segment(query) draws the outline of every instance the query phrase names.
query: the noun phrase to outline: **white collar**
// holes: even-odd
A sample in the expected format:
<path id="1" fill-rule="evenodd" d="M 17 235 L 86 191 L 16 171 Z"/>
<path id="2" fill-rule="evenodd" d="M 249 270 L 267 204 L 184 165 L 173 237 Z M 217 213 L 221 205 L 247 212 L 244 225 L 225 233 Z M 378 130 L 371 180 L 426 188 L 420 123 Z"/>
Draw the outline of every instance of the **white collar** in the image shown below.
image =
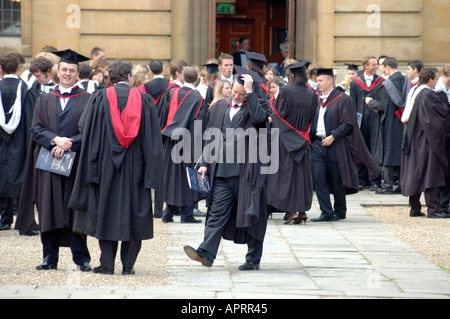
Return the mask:
<path id="1" fill-rule="evenodd" d="M 182 85 L 182 87 L 186 87 L 191 89 L 194 90 L 195 88 L 192 84 L 188 83 L 186 83 Z"/>
<path id="2" fill-rule="evenodd" d="M 183 87 L 183 83 L 179 82 L 181 81 L 175 80 L 174 79 L 173 83 L 181 87 L 182 85 Z"/>
<path id="3" fill-rule="evenodd" d="M 10 78 L 19 79 L 19 77 L 17 75 L 13 74 L 8 74 L 4 75 L 3 79 Z"/>
<path id="4" fill-rule="evenodd" d="M 69 87 L 71 88 L 64 88 L 61 86 L 58 87 L 59 90 L 61 94 L 67 93 L 71 93 L 74 87 L 78 86 L 75 84 L 76 85 Z"/>
<path id="5" fill-rule="evenodd" d="M 152 78 L 155 79 L 161 78 L 159 79 L 164 79 L 164 76 L 162 75 L 156 75 Z"/>
<path id="6" fill-rule="evenodd" d="M 364 78 L 368 80 L 369 79 L 373 80 L 374 76 L 374 75 L 369 76 L 364 73 Z"/>

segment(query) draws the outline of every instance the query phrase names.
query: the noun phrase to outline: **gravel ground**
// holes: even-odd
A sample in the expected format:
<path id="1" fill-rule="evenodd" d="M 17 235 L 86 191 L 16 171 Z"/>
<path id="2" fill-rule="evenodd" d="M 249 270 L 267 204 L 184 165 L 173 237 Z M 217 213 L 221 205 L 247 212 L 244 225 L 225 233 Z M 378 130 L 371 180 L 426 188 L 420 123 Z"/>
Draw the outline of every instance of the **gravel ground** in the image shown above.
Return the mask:
<path id="1" fill-rule="evenodd" d="M 413 218 L 409 217 L 409 207 L 373 207 L 367 209 L 372 215 L 382 223 L 384 227 L 396 236 L 413 247 L 416 251 L 420 253 L 436 264 L 450 272 L 450 219 L 429 219 L 425 217 L 419 217 Z"/>
<path id="2" fill-rule="evenodd" d="M 57 271 L 36 271 L 35 267 L 42 262 L 42 247 L 39 236 L 27 237 L 19 236 L 17 231 L 12 230 L 0 232 L 0 286 L 19 286 L 23 285 L 40 286 L 68 286 L 81 287 L 118 286 L 126 287 L 147 286 L 163 286 L 169 283 L 169 275 L 165 269 L 166 255 L 166 246 L 171 244 L 166 234 L 166 224 L 162 223 L 160 219 L 155 219 L 154 229 L 155 233 L 154 239 L 143 242 L 143 246 L 135 267 L 136 276 L 120 276 L 122 268 L 118 257 L 116 263 L 116 275 L 110 276 L 78 272 L 72 261 L 70 248 L 60 248 L 60 260 Z M 402 240 L 408 243 L 417 251 L 436 264 L 450 271 L 450 219 L 439 219 L 435 220 L 422 217 L 416 218 L 409 218 L 409 207 L 374 207 L 366 209 L 383 224 L 386 229 Z M 89 237 L 88 244 L 92 259 L 91 264 L 92 268 L 98 266 L 100 253 L 97 240 Z"/>
<path id="3" fill-rule="evenodd" d="M 57 271 L 36 271 L 35 267 L 42 262 L 42 245 L 40 241 L 40 236 L 27 237 L 19 236 L 18 231 L 12 230 L 0 232 L 0 286 L 19 286 L 23 285 L 40 286 L 66 286 L 82 287 L 117 286 L 128 287 L 151 286 L 164 286 L 168 281 L 168 274 L 165 269 L 166 255 L 166 248 L 168 241 L 166 234 L 166 225 L 159 219 L 155 219 L 154 227 L 155 239 L 143 241 L 142 249 L 135 266 L 136 276 L 121 276 L 122 266 L 120 262 L 120 247 L 116 261 L 115 270 L 116 275 L 112 276 L 89 273 L 83 273 L 76 271 L 76 267 L 72 260 L 72 255 L 70 249 L 65 247 L 60 248 L 60 258 Z M 91 256 L 91 264 L 93 268 L 99 265 L 100 250 L 96 239 L 88 236 L 88 245 Z"/>

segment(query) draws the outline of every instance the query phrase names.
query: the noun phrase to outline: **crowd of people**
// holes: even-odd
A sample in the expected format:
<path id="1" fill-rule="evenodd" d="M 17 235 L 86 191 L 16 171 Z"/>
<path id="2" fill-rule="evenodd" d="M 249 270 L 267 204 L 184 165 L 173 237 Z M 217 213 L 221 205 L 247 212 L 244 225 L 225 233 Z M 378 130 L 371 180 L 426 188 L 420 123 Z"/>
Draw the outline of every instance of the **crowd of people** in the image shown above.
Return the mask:
<path id="1" fill-rule="evenodd" d="M 178 59 L 166 65 L 157 60 L 135 66 L 120 59 L 109 62 L 103 49 L 94 47 L 89 58 L 69 49 L 61 51 L 49 46 L 32 59 L 29 70 L 22 71 L 25 59 L 15 52 L 0 56 L 0 152 L 0 195 L 1 213 L 0 230 L 10 230 L 16 213 L 15 229 L 25 236 L 40 235 L 43 247 L 43 261 L 36 270 L 57 269 L 59 246 L 69 246 L 79 270 L 112 275 L 119 241 L 121 245 L 122 275 L 132 275 L 142 241 L 153 238 L 153 218 L 160 218 L 165 223 L 174 222 L 173 215 L 179 215 L 181 223 L 202 223 L 198 216 L 205 216 L 204 237 L 198 248 L 184 246 L 187 256 L 207 267 L 213 266 L 222 238 L 249 246 L 242 270 L 259 270 L 268 216 L 275 212 L 284 213 L 285 225 L 306 223 L 315 191 L 322 214 L 312 222 L 328 222 L 347 219 L 346 195 L 366 189 L 379 195 L 402 194 L 409 197 L 411 217 L 450 218 L 450 174 L 448 168 L 450 152 L 450 65 L 443 66 L 442 70 L 426 66 L 420 61 L 410 61 L 406 75 L 400 73 L 397 59 L 387 56 L 366 56 L 360 65 L 348 64 L 344 82 L 336 83 L 337 71 L 306 60 L 285 59 L 280 65 L 270 65 L 264 55 L 248 50 L 248 39 L 241 38 L 242 50 L 233 55 L 224 53 L 200 66 Z M 276 156 L 278 170 L 267 174 L 261 173 L 267 164 L 260 158 L 238 154 L 239 145 L 248 151 L 253 147 L 260 147 L 269 140 L 278 140 L 269 151 Z M 86 236 L 97 238 L 101 249 L 100 266 L 92 270 Z M 210 194 L 194 191 L 187 173 L 190 169 L 209 181 Z M 50 170 L 51 166 L 70 152 L 77 153 L 66 174 Z M 50 168 L 36 168 L 37 161 L 46 161 L 43 149 L 51 155 Z M 234 134 L 253 130 L 266 131 L 253 140 L 250 134 Z M 207 200 L 207 213 L 198 210 L 199 200 Z M 420 197 L 424 193 L 428 214 L 422 212 Z M 286 54 L 286 44 L 280 47 Z"/>

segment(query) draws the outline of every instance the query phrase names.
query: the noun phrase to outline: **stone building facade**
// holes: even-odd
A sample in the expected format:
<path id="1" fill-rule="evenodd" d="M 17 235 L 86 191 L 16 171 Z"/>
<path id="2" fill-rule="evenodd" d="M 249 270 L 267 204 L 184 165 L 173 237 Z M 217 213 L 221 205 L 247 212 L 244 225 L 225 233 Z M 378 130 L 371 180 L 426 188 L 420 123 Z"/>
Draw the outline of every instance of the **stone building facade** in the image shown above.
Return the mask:
<path id="1" fill-rule="evenodd" d="M 215 44 L 221 32 L 217 22 L 236 18 L 251 20 L 250 9 L 267 2 L 263 24 L 268 26 L 273 18 L 274 1 L 250 0 L 127 0 L 21 0 L 21 31 L 19 36 L 5 36 L 0 33 L 0 53 L 15 51 L 29 58 L 37 54 L 43 46 L 51 45 L 61 49 L 71 48 L 87 55 L 94 46 L 105 48 L 108 59 L 123 58 L 137 63 L 157 59 L 168 61 L 176 59 L 185 59 L 192 63 L 202 64 L 210 57 L 219 53 Z M 450 62 L 450 2 L 445 0 L 278 0 L 277 5 L 286 3 L 286 16 L 280 17 L 286 21 L 286 27 L 294 40 L 294 57 L 317 62 L 329 67 L 351 62 L 359 63 L 363 57 L 369 54 L 377 56 L 383 54 L 395 56 L 402 62 L 419 59 L 430 65 L 440 65 Z M 262 44 L 254 50 L 270 55 L 274 46 L 272 32 L 257 31 L 262 34 Z M 242 10 L 234 15 L 223 15 L 216 13 L 216 5 L 222 2 Z"/>

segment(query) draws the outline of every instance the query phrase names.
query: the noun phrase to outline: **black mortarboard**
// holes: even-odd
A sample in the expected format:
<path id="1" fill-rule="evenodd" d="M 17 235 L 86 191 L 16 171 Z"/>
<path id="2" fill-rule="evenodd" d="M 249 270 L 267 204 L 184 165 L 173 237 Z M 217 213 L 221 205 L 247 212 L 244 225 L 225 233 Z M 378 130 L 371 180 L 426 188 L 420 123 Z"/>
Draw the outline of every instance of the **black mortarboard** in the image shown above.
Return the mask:
<path id="1" fill-rule="evenodd" d="M 265 56 L 265 55 L 249 51 L 246 51 L 247 58 L 258 67 L 263 70 L 264 64 L 268 62 Z"/>
<path id="2" fill-rule="evenodd" d="M 219 64 L 215 63 L 208 63 L 201 66 L 206 66 L 207 72 L 211 74 L 215 74 L 219 72 Z"/>
<path id="3" fill-rule="evenodd" d="M 334 73 L 333 69 L 324 68 L 321 68 L 317 69 L 317 77 L 322 75 L 326 75 L 330 76 L 334 78 Z"/>
<path id="4" fill-rule="evenodd" d="M 78 65 L 81 62 L 89 61 L 90 59 L 70 49 L 65 49 L 67 50 L 52 52 L 52 53 L 60 57 L 60 62 L 66 62 L 64 63 L 74 64 Z"/>
<path id="5" fill-rule="evenodd" d="M 291 70 L 291 72 L 295 75 L 300 75 L 298 76 L 306 75 L 306 69 L 311 63 L 311 62 L 304 60 L 302 60 L 299 62 L 291 64 L 285 68 Z"/>
<path id="6" fill-rule="evenodd" d="M 357 71 L 355 72 L 359 71 L 358 66 L 359 65 L 353 64 L 345 64 L 348 65 L 347 71 L 348 70 Z"/>
<path id="7" fill-rule="evenodd" d="M 234 65 L 234 70 L 236 75 L 237 74 L 236 78 L 239 84 L 243 85 L 244 83 L 244 82 L 241 78 L 242 75 L 247 74 L 251 76 L 253 78 L 254 82 L 262 83 L 264 82 L 260 75 L 259 74 L 255 72 L 241 67 L 242 66 Z"/>

